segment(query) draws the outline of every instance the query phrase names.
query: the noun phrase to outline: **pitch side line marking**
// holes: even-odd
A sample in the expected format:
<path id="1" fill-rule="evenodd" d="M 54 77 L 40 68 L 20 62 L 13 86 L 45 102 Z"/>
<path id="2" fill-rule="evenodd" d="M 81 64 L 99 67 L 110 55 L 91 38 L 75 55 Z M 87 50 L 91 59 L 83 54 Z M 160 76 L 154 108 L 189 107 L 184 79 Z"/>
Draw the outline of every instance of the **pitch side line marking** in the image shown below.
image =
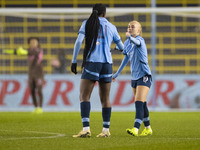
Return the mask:
<path id="1" fill-rule="evenodd" d="M 29 139 L 42 139 L 57 138 L 67 136 L 65 134 L 57 133 L 45 132 L 31 131 L 19 131 L 22 132 L 33 133 L 44 134 L 51 135 L 53 136 L 49 136 L 37 137 L 15 137 L 11 138 L 13 137 L 9 138 L 3 138 L 2 136 L 0 137 L 2 141 L 3 140 L 14 140 Z M 0 130 L 3 131 L 13 131 L 11 130 Z"/>

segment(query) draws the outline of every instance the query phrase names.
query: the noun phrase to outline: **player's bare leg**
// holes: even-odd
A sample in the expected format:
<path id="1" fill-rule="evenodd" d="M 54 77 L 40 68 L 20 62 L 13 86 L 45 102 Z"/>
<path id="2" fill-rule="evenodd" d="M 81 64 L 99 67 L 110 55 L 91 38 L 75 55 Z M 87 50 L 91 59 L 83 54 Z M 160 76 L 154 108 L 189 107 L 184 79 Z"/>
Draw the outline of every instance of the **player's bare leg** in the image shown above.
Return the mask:
<path id="1" fill-rule="evenodd" d="M 139 101 L 146 102 L 147 95 L 149 91 L 149 87 L 145 86 L 137 86 L 135 96 L 135 101 Z"/>
<path id="2" fill-rule="evenodd" d="M 80 95 L 79 99 L 80 97 L 80 102 L 88 101 L 89 103 L 91 95 L 91 94 L 93 90 L 95 82 L 95 81 L 90 80 L 86 79 L 81 79 L 80 86 Z"/>
<path id="3" fill-rule="evenodd" d="M 99 94 L 102 106 L 102 108 L 110 108 L 111 107 L 110 98 L 109 100 L 110 93 L 111 83 L 109 83 L 99 82 Z"/>

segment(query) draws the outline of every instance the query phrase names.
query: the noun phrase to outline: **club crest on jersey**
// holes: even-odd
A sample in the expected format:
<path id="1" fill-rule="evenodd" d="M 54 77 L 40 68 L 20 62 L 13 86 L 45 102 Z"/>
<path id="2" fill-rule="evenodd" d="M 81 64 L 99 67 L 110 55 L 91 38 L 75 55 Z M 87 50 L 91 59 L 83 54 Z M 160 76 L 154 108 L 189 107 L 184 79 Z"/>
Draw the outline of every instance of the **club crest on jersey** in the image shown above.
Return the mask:
<path id="1" fill-rule="evenodd" d="M 148 80 L 148 76 L 144 76 L 143 78 L 143 82 L 146 83 Z"/>

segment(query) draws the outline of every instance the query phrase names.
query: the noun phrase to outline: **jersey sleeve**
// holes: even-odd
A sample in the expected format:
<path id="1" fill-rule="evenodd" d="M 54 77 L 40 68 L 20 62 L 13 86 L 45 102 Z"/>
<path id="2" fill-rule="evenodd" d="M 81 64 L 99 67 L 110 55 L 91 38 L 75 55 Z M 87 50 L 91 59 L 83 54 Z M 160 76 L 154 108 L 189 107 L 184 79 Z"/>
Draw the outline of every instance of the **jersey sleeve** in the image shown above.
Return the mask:
<path id="1" fill-rule="evenodd" d="M 113 42 L 114 40 L 115 44 L 118 44 L 121 40 L 121 39 L 118 32 L 116 27 L 113 25 Z"/>
<path id="2" fill-rule="evenodd" d="M 79 30 L 78 34 L 80 34 L 80 33 L 85 35 L 85 30 L 86 20 L 84 21 L 83 22 Z"/>
<path id="3" fill-rule="evenodd" d="M 122 71 L 127 64 L 129 60 L 129 57 L 126 55 L 125 55 L 123 60 L 117 72 L 112 76 L 114 79 L 117 78 L 117 77 Z"/>
<path id="4" fill-rule="evenodd" d="M 85 35 L 81 34 L 79 34 L 76 40 L 74 48 L 73 55 L 72 63 L 77 63 L 77 57 L 81 47 L 82 43 L 84 39 Z"/>
<path id="5" fill-rule="evenodd" d="M 142 45 L 141 44 L 141 39 L 138 37 L 135 38 L 131 36 L 129 38 L 131 42 L 138 46 Z"/>

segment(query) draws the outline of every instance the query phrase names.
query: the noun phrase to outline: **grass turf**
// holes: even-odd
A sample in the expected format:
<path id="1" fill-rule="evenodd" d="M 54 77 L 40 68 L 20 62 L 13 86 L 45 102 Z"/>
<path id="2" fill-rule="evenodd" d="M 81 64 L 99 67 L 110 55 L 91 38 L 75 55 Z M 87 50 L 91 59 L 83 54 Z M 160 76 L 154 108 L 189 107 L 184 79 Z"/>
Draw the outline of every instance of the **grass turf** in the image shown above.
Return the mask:
<path id="1" fill-rule="evenodd" d="M 45 113 L 40 115 L 36 115 L 26 112 L 18 112 L 10 113 L 0 112 L 0 150 L 8 150 L 13 149 L 17 150 L 46 149 L 66 150 L 73 149 L 114 149 L 149 149 L 147 150 L 164 149 L 200 149 L 200 112 L 150 112 L 151 125 L 153 130 L 153 135 L 149 137 L 134 137 L 126 133 L 125 129 L 133 127 L 134 121 L 134 113 L 130 112 L 113 112 L 111 119 L 111 137 L 107 138 L 96 138 L 96 135 L 100 133 L 102 129 L 102 118 L 100 112 L 91 112 L 90 122 L 92 137 L 87 139 L 77 138 L 72 138 L 72 135 L 78 133 L 82 127 L 80 113 L 76 112 L 64 113 Z M 140 131 L 141 132 L 144 127 L 142 124 Z"/>

